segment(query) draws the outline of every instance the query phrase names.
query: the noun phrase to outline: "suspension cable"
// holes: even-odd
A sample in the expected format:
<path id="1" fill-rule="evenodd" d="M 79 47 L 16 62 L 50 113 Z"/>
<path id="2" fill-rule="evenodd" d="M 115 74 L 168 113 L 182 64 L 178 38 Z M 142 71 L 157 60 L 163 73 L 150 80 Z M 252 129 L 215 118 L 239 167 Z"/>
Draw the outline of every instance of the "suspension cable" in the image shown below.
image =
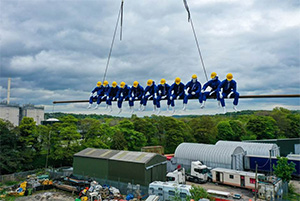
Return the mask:
<path id="1" fill-rule="evenodd" d="M 198 51 L 201 62 L 205 76 L 207 81 L 208 81 L 208 77 L 206 71 L 203 59 L 200 48 L 197 37 L 193 23 L 191 15 L 187 2 L 187 0 L 183 0 L 184 4 L 185 7 L 188 14 L 188 22 L 192 23 L 191 24 L 191 25 L 193 32 L 194 36 Z"/>
<path id="2" fill-rule="evenodd" d="M 119 21 L 121 13 L 123 14 L 123 0 L 122 1 L 118 15 L 118 16 L 114 32 L 113 37 L 111 44 L 110 50 L 109 53 L 107 62 L 103 78 L 103 82 L 105 81 L 106 77 L 109 64 L 112 51 L 115 39 L 116 33 L 118 26 Z M 120 33 L 120 38 L 121 40 L 121 36 L 122 36 Z M 123 20 L 123 17 L 122 18 Z"/>

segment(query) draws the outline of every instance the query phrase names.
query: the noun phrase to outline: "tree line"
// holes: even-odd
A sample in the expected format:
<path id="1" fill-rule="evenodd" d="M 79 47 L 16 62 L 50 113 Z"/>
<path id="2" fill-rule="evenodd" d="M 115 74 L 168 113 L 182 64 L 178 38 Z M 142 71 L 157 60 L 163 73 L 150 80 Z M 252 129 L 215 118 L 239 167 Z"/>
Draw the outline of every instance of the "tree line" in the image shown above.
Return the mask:
<path id="1" fill-rule="evenodd" d="M 19 126 L 14 126 L 9 122 L 0 119 L 0 174 L 5 174 L 39 168 L 45 167 L 48 160 L 47 165 L 51 167 L 72 166 L 73 154 L 78 152 L 88 147 L 93 148 L 114 149 L 121 150 L 140 151 L 142 147 L 160 145 L 165 148 L 165 153 L 173 153 L 178 145 L 183 142 L 189 142 L 213 144 L 220 140 L 232 140 L 236 141 L 247 140 L 281 138 L 294 138 L 300 136 L 300 111 L 292 111 L 282 108 L 275 108 L 271 111 L 246 111 L 235 113 L 230 113 L 225 115 L 181 116 L 166 117 L 153 115 L 149 117 L 140 118 L 133 114 L 130 118 L 120 117 L 115 117 L 104 115 L 90 115 L 74 114 L 54 113 L 45 115 L 45 119 L 50 118 L 58 118 L 60 122 L 37 126 L 32 118 L 24 117 Z"/>

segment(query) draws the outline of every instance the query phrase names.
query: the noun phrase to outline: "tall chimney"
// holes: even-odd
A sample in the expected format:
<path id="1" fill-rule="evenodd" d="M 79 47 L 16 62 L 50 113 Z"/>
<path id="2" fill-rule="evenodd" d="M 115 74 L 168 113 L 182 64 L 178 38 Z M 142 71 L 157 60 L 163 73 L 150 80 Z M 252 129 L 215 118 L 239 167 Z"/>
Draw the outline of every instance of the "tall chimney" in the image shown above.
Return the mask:
<path id="1" fill-rule="evenodd" d="M 10 90 L 11 82 L 11 78 L 8 78 L 8 83 L 7 96 L 7 104 L 11 103 L 10 102 Z"/>

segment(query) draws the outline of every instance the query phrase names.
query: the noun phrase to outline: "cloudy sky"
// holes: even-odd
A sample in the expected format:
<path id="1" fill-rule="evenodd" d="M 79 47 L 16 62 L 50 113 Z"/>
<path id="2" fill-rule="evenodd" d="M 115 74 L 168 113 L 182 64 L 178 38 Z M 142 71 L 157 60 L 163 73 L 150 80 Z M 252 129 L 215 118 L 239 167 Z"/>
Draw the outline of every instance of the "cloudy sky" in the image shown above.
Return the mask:
<path id="1" fill-rule="evenodd" d="M 86 113 L 105 113 L 104 105 L 97 110 L 86 110 L 87 104 L 82 103 L 72 104 L 57 104 L 53 109 L 52 102 L 62 100 L 84 100 L 89 98 L 90 91 L 94 88 L 97 81 L 102 80 L 121 1 L 115 0 L 0 0 L 0 47 L 1 51 L 0 74 L 0 101 L 6 101 L 8 77 L 12 78 L 11 93 L 11 103 L 43 105 L 46 111 Z M 241 95 L 252 94 L 300 94 L 300 5 L 299 0 L 188 0 L 189 6 L 208 75 L 215 70 L 223 81 L 227 73 L 231 72 L 238 83 L 238 90 Z M 119 32 L 114 45 L 107 76 L 108 81 L 124 81 L 130 85 L 137 79 L 144 87 L 149 78 L 157 82 L 164 77 L 170 85 L 175 77 L 179 76 L 185 84 L 195 72 L 202 85 L 206 81 L 197 50 L 192 30 L 182 0 L 125 0 L 124 7 L 123 40 L 119 41 Z M 282 106 L 291 109 L 300 109 L 300 98 L 280 99 L 240 100 L 239 110 L 270 109 L 277 106 Z M 177 114 L 212 114 L 220 112 L 214 100 L 208 100 L 206 110 L 200 110 L 196 100 L 191 100 L 186 112 L 179 111 L 183 102 L 177 102 Z M 142 116 L 151 114 L 152 103 L 148 103 L 147 112 L 137 114 Z M 232 101 L 227 99 L 228 111 L 231 111 Z M 128 115 L 127 102 L 123 115 Z M 162 115 L 169 115 L 165 111 Z"/>

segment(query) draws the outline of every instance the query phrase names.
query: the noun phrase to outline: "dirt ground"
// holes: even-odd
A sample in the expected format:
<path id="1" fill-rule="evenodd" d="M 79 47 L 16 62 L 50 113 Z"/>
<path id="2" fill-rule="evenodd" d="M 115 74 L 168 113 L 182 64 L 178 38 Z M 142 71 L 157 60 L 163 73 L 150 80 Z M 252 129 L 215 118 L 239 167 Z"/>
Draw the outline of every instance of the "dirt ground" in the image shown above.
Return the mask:
<path id="1" fill-rule="evenodd" d="M 45 192 L 37 193 L 33 195 L 24 197 L 20 197 L 15 200 L 17 201 L 74 201 L 75 199 L 70 193 L 64 192 L 58 192 L 52 191 L 50 192 Z"/>
<path id="2" fill-rule="evenodd" d="M 293 180 L 292 179 L 290 183 L 292 183 L 295 188 L 295 192 L 298 194 L 300 194 L 300 181 L 298 180 L 299 181 Z"/>

